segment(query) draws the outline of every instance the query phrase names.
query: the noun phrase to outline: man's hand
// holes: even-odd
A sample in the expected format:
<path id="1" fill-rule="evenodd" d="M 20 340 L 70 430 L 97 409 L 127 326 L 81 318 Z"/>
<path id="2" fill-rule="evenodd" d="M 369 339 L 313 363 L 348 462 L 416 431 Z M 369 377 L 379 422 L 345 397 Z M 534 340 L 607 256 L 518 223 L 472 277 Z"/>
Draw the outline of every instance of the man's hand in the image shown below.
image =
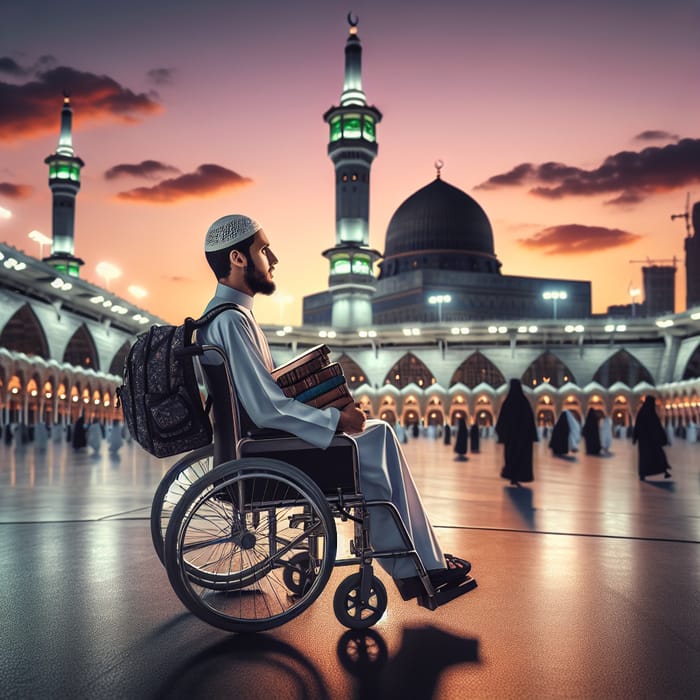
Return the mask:
<path id="1" fill-rule="evenodd" d="M 351 434 L 356 433 L 361 433 L 364 429 L 366 417 L 364 413 L 353 404 L 351 403 L 340 412 L 340 415 L 337 428 L 339 432 L 346 432 Z"/>

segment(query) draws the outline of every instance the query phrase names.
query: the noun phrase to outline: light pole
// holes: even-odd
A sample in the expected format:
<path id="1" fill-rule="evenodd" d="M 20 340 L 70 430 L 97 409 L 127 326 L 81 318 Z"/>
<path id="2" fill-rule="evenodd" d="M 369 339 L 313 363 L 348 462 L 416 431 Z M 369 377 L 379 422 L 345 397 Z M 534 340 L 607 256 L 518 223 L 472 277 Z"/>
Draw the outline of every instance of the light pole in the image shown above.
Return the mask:
<path id="1" fill-rule="evenodd" d="M 632 316 L 635 317 L 636 315 L 636 304 L 635 299 L 640 295 L 641 289 L 634 287 L 630 287 L 629 290 L 630 298 L 631 296 Z"/>
<path id="2" fill-rule="evenodd" d="M 432 305 L 437 305 L 438 309 L 438 322 L 441 323 L 442 321 L 442 305 L 451 303 L 452 299 L 451 294 L 440 294 L 436 295 L 431 295 L 428 299 L 428 303 Z"/>
<path id="3" fill-rule="evenodd" d="M 279 307 L 279 311 L 280 321 L 281 325 L 284 321 L 284 311 L 286 306 L 292 303 L 294 299 L 291 295 L 284 293 L 280 292 L 277 296 L 277 300 Z"/>
<path id="4" fill-rule="evenodd" d="M 542 296 L 544 300 L 550 301 L 551 300 L 553 304 L 553 319 L 557 320 L 557 301 L 567 299 L 568 295 L 566 291 L 562 290 L 550 290 L 543 292 Z"/>
<path id="5" fill-rule="evenodd" d="M 28 235 L 29 238 L 39 244 L 40 252 L 39 258 L 42 259 L 43 257 L 43 246 L 48 245 L 52 243 L 52 239 L 41 232 L 37 230 L 32 230 Z"/>
<path id="6" fill-rule="evenodd" d="M 141 299 L 147 296 L 148 294 L 147 290 L 137 285 L 132 284 L 128 288 L 128 292 L 137 299 Z"/>
<path id="7" fill-rule="evenodd" d="M 96 267 L 97 274 L 105 279 L 105 289 L 109 290 L 109 284 L 110 280 L 120 277 L 122 273 L 120 269 L 114 265 L 108 262 L 99 262 Z"/>

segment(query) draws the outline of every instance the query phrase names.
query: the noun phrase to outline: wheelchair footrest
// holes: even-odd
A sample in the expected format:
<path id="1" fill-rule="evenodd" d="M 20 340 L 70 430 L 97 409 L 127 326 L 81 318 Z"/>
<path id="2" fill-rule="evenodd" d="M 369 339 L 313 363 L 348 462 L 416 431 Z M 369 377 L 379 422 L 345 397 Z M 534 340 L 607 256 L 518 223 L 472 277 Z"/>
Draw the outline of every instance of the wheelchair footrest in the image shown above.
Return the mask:
<path id="1" fill-rule="evenodd" d="M 477 587 L 477 581 L 469 575 L 458 584 L 443 586 L 436 590 L 434 596 L 429 596 L 426 594 L 419 595 L 417 599 L 419 606 L 424 607 L 430 610 L 434 610 L 438 607 L 447 603 Z"/>

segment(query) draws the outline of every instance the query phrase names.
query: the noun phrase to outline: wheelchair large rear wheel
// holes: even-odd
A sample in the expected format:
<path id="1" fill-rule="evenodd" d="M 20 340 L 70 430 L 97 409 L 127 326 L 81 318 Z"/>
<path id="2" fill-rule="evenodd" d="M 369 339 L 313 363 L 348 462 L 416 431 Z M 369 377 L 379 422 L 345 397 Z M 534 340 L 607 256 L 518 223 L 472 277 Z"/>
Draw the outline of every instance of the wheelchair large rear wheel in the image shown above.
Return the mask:
<path id="1" fill-rule="evenodd" d="M 165 562 L 170 583 L 180 599 L 193 613 L 209 624 L 232 632 L 256 632 L 280 626 L 303 612 L 322 592 L 333 568 L 336 548 L 336 530 L 330 507 L 318 486 L 298 468 L 277 460 L 251 457 L 227 462 L 204 475 L 187 489 L 173 510 L 165 536 Z M 308 573 L 303 586 L 289 584 L 294 580 L 303 556 Z"/>
<path id="2" fill-rule="evenodd" d="M 184 493 L 194 482 L 213 468 L 213 444 L 209 444 L 187 454 L 174 463 L 162 478 L 157 488 L 152 501 L 150 520 L 151 534 L 154 548 L 160 561 L 164 564 L 164 542 L 166 531 L 170 518 L 175 507 Z"/>

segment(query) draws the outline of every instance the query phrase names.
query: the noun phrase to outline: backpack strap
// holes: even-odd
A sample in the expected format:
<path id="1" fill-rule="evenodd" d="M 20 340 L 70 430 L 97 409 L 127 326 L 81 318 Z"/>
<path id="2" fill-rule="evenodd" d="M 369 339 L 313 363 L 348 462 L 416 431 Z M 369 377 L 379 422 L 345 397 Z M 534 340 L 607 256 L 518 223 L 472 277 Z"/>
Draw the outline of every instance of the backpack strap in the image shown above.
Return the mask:
<path id="1" fill-rule="evenodd" d="M 228 310 L 237 310 L 238 312 L 243 313 L 243 308 L 238 304 L 231 302 L 225 302 L 211 309 L 196 320 L 190 318 L 186 319 L 191 322 L 193 330 L 208 324 L 217 316 L 222 312 Z"/>
<path id="2" fill-rule="evenodd" d="M 188 316 L 184 322 L 184 336 L 186 346 L 191 346 L 193 333 L 196 330 L 208 324 L 222 312 L 228 310 L 235 310 L 243 314 L 243 308 L 236 303 L 226 302 L 211 309 L 196 320 Z"/>

